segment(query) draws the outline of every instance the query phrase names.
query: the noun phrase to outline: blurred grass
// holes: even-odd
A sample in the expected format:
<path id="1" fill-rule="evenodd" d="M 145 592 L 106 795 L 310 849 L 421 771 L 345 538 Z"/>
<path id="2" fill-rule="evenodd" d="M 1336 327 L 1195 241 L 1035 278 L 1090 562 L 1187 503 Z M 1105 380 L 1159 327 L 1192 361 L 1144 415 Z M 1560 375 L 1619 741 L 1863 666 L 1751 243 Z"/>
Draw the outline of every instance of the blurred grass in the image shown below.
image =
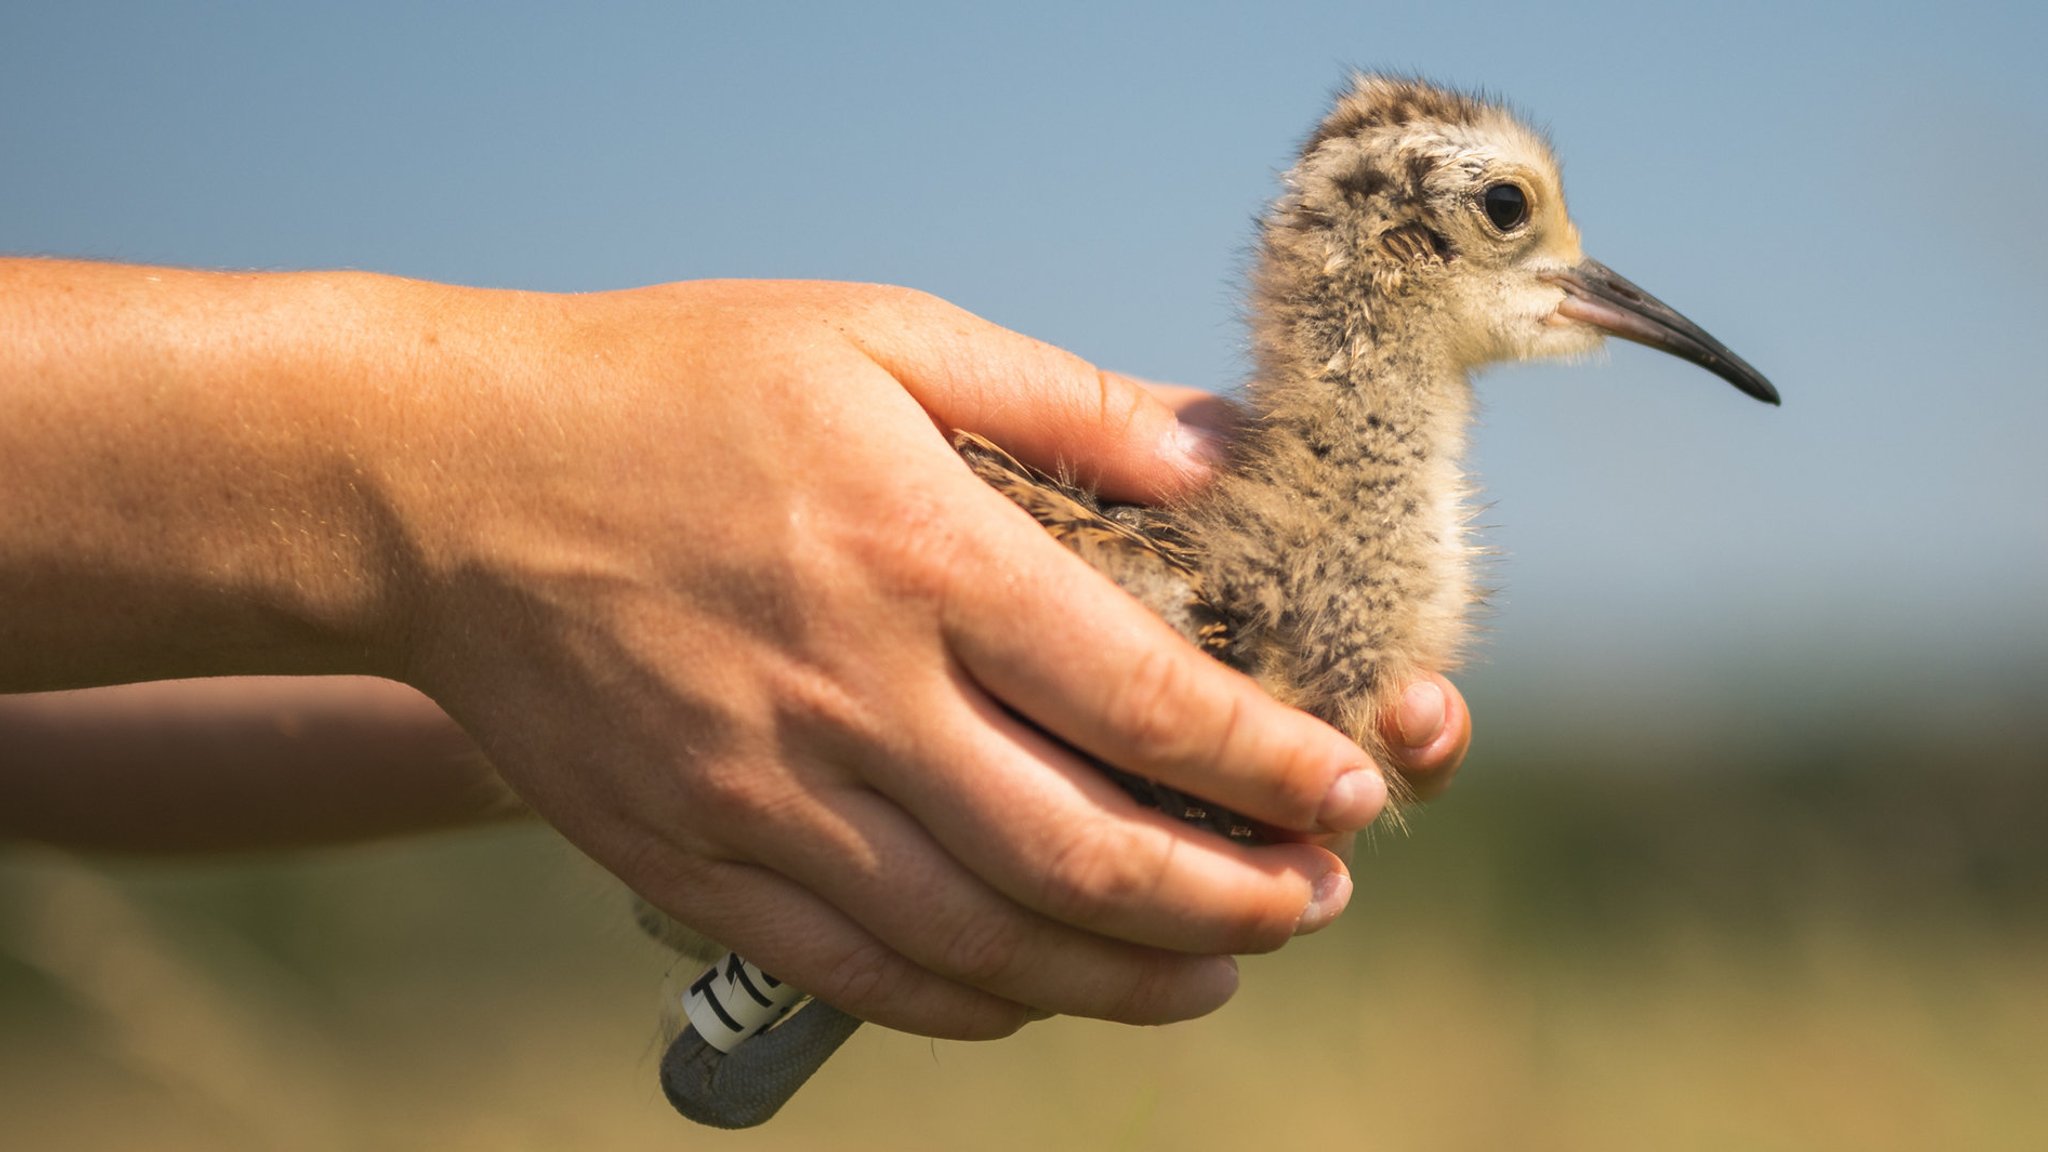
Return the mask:
<path id="1" fill-rule="evenodd" d="M 1235 1146 L 1572 1149 L 2030 1149 L 2048 1146 L 2048 759 L 2048 725 L 2017 711 L 1963 725 L 1883 712 L 1749 735 L 1593 749 L 1532 730 L 1485 745 L 1451 796 L 1422 813 L 1413 834 L 1365 849 L 1355 907 L 1331 932 L 1245 963 L 1244 992 L 1209 1020 L 1151 1031 L 1054 1020 L 996 1045 L 937 1043 L 868 1029 L 777 1122 L 754 1134 L 713 1134 L 674 1118 L 655 1087 L 657 991 L 668 961 L 634 934 L 617 891 L 543 829 L 507 829 L 289 858 L 201 865 L 121 864 L 18 851 L 0 856 L 0 1147 L 21 1149 L 1028 1148 L 1185 1149 Z"/>

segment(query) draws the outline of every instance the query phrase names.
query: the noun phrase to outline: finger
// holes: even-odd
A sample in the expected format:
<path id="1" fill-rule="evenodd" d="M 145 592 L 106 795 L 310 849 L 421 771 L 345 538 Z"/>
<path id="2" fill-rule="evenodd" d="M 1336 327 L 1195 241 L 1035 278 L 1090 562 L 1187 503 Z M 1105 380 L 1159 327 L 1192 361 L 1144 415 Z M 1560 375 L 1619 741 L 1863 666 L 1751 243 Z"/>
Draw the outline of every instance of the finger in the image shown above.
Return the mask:
<path id="1" fill-rule="evenodd" d="M 1210 476 L 1217 453 L 1205 431 L 1181 424 L 1173 409 L 1130 378 L 1099 369 L 1078 356 L 990 323 L 931 296 L 906 290 L 881 291 L 870 305 L 886 323 L 870 323 L 848 338 L 897 379 L 943 429 L 967 429 L 990 437 L 1023 460 L 1048 471 L 1066 470 L 1111 499 L 1157 502 L 1183 494 Z"/>
<path id="2" fill-rule="evenodd" d="M 923 764 L 874 772 L 885 792 L 915 818 L 955 859 L 1013 901 L 1052 919 L 1104 936 L 1188 953 L 1215 954 L 1271 951 L 1293 936 L 1325 926 L 1344 907 L 1349 884 L 1340 861 L 1321 847 L 1298 842 L 1251 848 L 1169 818 L 1134 801 L 1098 769 L 990 700 L 963 677 L 956 702 L 921 701 L 930 747 Z"/>
<path id="3" fill-rule="evenodd" d="M 1245 412 L 1241 404 L 1228 397 L 1199 389 L 1138 378 L 1131 378 L 1175 411 L 1182 424 L 1207 434 L 1220 445 L 1234 439 L 1242 430 Z"/>
<path id="4" fill-rule="evenodd" d="M 983 1040 L 1011 1035 L 1035 1016 L 1029 1009 L 929 971 L 886 945 L 826 901 L 768 869 L 744 863 L 699 860 L 686 883 L 650 881 L 644 876 L 626 877 L 648 902 L 750 960 L 778 979 L 798 987 L 849 1014 L 902 1031 L 944 1039 Z M 674 851 L 665 845 L 653 851 L 665 857 Z"/>
<path id="5" fill-rule="evenodd" d="M 1237 988 L 1236 967 L 1227 955 L 1192 955 L 1123 943 L 1070 927 L 1028 911 L 973 876 L 895 803 L 865 788 L 836 790 L 820 797 L 819 819 L 778 839 L 775 870 L 824 898 L 888 946 L 926 970 L 1030 1008 L 1137 1024 L 1158 1024 L 1193 1018 L 1219 1008 Z"/>
<path id="6" fill-rule="evenodd" d="M 1398 705 L 1382 720 L 1382 734 L 1401 774 L 1417 799 L 1430 799 L 1447 788 L 1467 754 L 1472 734 L 1470 711 L 1460 692 L 1445 677 L 1432 673 L 1407 686 Z"/>
<path id="7" fill-rule="evenodd" d="M 1385 779 L 1360 748 L 1332 727 L 1270 699 L 1252 680 L 1206 656 L 1070 552 L 1042 547 L 1043 533 L 1027 516 L 992 493 L 989 529 L 970 542 L 942 621 L 952 651 L 973 679 L 992 695 L 1062 740 L 1109 764 L 1209 799 L 1279 828 L 1299 832 L 1359 830 L 1373 822 L 1386 801 Z"/>

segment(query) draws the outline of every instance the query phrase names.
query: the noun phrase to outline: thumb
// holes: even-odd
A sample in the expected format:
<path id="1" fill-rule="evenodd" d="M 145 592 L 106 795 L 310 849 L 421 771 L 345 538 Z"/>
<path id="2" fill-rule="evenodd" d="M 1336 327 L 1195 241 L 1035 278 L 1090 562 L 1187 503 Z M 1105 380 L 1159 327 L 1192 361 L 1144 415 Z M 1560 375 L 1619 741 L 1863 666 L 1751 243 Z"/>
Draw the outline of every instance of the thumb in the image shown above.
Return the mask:
<path id="1" fill-rule="evenodd" d="M 944 430 L 962 429 L 984 434 L 1024 461 L 1051 472 L 1064 471 L 1112 499 L 1155 502 L 1188 492 L 1209 478 L 1217 451 L 1210 433 L 1180 421 L 1174 410 L 1134 379 L 1097 368 L 1081 357 L 993 324 L 927 294 L 905 291 L 888 294 L 878 306 L 877 322 L 850 334 L 868 356 L 897 379 Z"/>

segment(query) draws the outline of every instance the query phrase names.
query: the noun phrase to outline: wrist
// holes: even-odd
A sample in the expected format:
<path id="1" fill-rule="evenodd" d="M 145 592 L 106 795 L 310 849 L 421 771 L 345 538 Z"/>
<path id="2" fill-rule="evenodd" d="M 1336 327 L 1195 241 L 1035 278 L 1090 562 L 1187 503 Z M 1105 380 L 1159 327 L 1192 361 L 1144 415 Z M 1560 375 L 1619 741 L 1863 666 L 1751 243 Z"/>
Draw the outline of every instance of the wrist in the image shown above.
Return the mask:
<path id="1" fill-rule="evenodd" d="M 18 514 L 0 527 L 0 689 L 23 690 L 235 673 L 387 672 L 405 618 L 404 537 L 369 482 L 379 431 L 371 379 L 391 365 L 370 323 L 378 278 L 349 274 L 226 274 L 57 262 L 9 261 L 0 270 L 7 301 L 0 322 L 0 476 Z"/>

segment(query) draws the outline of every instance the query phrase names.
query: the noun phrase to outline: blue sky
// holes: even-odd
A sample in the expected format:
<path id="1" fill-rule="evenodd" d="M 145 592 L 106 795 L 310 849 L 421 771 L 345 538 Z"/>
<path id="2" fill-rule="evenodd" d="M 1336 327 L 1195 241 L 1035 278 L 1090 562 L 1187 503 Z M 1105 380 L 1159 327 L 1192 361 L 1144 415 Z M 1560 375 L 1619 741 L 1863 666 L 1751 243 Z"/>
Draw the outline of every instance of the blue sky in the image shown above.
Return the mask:
<path id="1" fill-rule="evenodd" d="M 2048 312 L 2048 73 L 2041 6 L 1332 4 L 1182 5 L 402 5 L 10 5 L 0 12 L 0 251 L 241 267 L 349 266 L 473 284 L 577 291 L 700 276 L 812 276 L 910 283 L 1121 370 L 1223 388 L 1245 371 L 1236 303 L 1251 220 L 1347 66 L 1396 68 L 1502 94 L 1552 132 L 1589 251 L 1691 315 L 1774 378 L 1787 403 L 1767 410 L 1697 369 L 1627 345 L 1595 365 L 1504 368 L 1486 375 L 1474 463 L 1487 488 L 1498 597 L 1480 680 L 1687 685 L 1700 676 L 1855 680 L 1874 661 L 1933 676 L 1985 666 L 2048 668 L 2048 374 L 2036 349 Z"/>

